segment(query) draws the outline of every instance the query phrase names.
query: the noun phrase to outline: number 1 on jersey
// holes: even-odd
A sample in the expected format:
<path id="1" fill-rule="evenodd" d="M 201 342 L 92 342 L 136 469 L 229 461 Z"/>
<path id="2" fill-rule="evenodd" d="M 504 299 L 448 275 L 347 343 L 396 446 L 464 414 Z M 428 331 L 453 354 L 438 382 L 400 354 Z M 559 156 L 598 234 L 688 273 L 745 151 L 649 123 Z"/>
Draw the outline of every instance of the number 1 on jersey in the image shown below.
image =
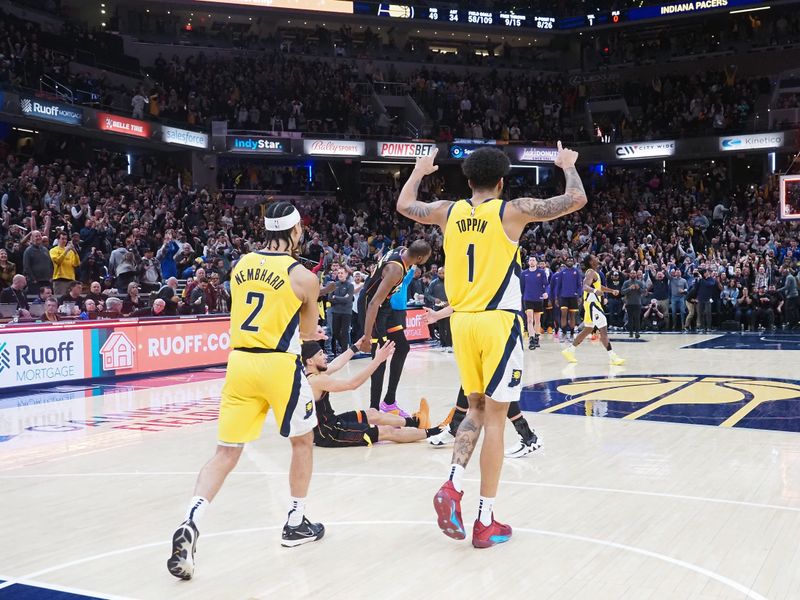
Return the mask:
<path id="1" fill-rule="evenodd" d="M 467 254 L 469 262 L 468 267 L 468 282 L 473 282 L 474 276 L 474 244 L 469 244 L 467 250 Z"/>

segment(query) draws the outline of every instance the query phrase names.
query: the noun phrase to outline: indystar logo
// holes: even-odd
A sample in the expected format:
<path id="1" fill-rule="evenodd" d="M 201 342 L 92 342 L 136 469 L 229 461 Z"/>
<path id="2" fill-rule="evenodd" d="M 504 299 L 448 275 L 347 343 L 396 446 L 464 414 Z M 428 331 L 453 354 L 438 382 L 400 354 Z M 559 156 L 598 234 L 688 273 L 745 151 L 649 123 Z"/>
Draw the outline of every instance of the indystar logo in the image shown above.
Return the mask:
<path id="1" fill-rule="evenodd" d="M 234 138 L 233 143 L 233 149 L 261 150 L 266 151 L 283 151 L 283 142 L 279 140 L 245 138 L 244 138 Z"/>
<path id="2" fill-rule="evenodd" d="M 10 363 L 11 358 L 9 349 L 7 348 L 7 344 L 7 342 L 0 343 L 0 373 L 4 372 L 6 369 L 10 369 L 11 364 Z"/>

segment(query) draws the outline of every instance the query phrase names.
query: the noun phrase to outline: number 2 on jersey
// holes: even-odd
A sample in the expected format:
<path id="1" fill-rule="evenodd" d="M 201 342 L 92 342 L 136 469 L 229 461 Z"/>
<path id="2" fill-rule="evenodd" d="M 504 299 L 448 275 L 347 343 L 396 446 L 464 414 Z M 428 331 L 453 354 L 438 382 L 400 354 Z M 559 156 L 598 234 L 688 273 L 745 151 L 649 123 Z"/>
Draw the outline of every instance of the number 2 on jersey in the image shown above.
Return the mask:
<path id="1" fill-rule="evenodd" d="M 474 244 L 469 244 L 467 250 L 468 262 L 469 260 L 468 267 L 468 282 L 473 282 L 474 276 L 474 261 L 475 263 L 474 254 Z"/>
<path id="2" fill-rule="evenodd" d="M 242 324 L 241 327 L 242 331 L 259 332 L 259 327 L 251 325 L 254 320 L 263 307 L 265 298 L 264 293 L 254 292 L 249 292 L 246 297 L 246 304 L 250 305 L 256 302 L 256 307 Z"/>

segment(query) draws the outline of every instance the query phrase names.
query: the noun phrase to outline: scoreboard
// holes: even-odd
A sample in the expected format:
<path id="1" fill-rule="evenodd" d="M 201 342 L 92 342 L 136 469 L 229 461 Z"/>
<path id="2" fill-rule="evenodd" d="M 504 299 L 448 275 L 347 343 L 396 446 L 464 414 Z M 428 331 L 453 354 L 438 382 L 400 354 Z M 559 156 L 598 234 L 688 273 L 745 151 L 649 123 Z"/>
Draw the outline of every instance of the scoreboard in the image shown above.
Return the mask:
<path id="1" fill-rule="evenodd" d="M 496 26 L 514 29 L 529 29 L 552 30 L 556 28 L 556 18 L 552 16 L 542 15 L 523 14 L 512 11 L 491 11 L 460 9 L 445 7 L 422 7 L 406 4 L 353 2 L 353 14 L 358 14 L 392 18 L 412 20 L 418 22 L 460 24 L 487 26 Z"/>

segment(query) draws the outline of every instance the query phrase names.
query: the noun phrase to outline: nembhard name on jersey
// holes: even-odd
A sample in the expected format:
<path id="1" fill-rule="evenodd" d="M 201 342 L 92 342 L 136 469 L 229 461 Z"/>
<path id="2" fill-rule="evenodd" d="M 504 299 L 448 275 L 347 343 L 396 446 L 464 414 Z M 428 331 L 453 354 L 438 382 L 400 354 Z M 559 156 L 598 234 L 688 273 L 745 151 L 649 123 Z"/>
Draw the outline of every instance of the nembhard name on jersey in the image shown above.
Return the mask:
<path id="1" fill-rule="evenodd" d="M 235 275 L 235 279 L 236 283 L 241 285 L 246 281 L 260 281 L 265 283 L 277 290 L 281 288 L 285 284 L 285 280 L 271 270 L 258 268 L 247 268 L 249 269 L 239 271 Z"/>
<path id="2" fill-rule="evenodd" d="M 475 218 L 457 219 L 456 224 L 461 234 L 462 233 L 470 231 L 476 231 L 483 234 L 488 224 L 486 220 Z"/>

